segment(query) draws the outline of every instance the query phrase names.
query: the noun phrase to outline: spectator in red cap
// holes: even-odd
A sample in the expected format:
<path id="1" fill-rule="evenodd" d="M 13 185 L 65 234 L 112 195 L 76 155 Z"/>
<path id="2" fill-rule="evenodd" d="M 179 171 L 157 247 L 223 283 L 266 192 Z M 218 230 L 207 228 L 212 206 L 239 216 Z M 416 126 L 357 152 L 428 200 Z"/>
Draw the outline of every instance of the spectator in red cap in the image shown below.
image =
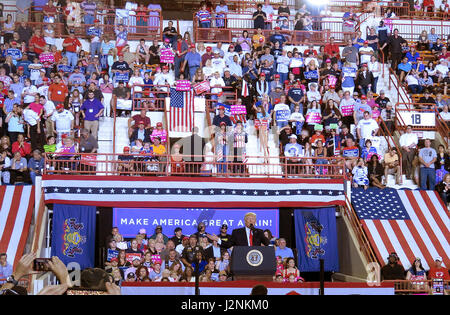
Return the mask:
<path id="1" fill-rule="evenodd" d="M 359 48 L 360 62 L 362 64 L 366 63 L 366 64 L 370 62 L 370 59 L 375 53 L 372 47 L 369 46 L 369 42 L 367 40 L 363 42 L 363 46 Z"/>
<path id="2" fill-rule="evenodd" d="M 74 125 L 74 117 L 72 113 L 66 109 L 65 109 L 63 103 L 56 104 L 56 110 L 53 114 L 51 118 L 53 125 L 53 129 L 57 135 L 57 142 L 59 142 L 63 135 L 69 135 L 73 129 Z"/>
<path id="3" fill-rule="evenodd" d="M 229 116 L 225 115 L 225 107 L 223 106 L 219 106 L 219 114 L 214 117 L 213 121 L 213 125 L 216 126 L 216 130 L 218 127 L 219 129 L 222 122 L 225 123 L 226 126 L 232 126 L 232 124 L 231 120 Z"/>
<path id="4" fill-rule="evenodd" d="M 269 40 L 271 44 L 272 48 L 274 46 L 277 41 L 280 45 L 280 47 L 283 47 L 284 43 L 288 42 L 287 41 L 286 37 L 282 34 L 280 32 L 280 27 L 276 26 L 278 27 L 275 27 L 275 33 L 270 36 Z"/>
<path id="5" fill-rule="evenodd" d="M 156 128 L 152 128 L 151 139 L 153 142 L 153 139 L 157 137 L 160 138 L 161 144 L 165 145 L 167 141 L 167 136 L 168 138 L 167 132 L 163 127 L 163 123 L 161 122 L 159 122 L 156 124 Z"/>
<path id="6" fill-rule="evenodd" d="M 80 41 L 75 37 L 74 30 L 72 29 L 70 30 L 69 31 L 69 37 L 68 37 L 63 41 L 62 45 L 66 52 L 66 56 L 68 60 L 68 65 L 72 67 L 76 67 L 77 66 L 78 58 L 78 53 L 81 49 L 82 46 Z"/>
<path id="7" fill-rule="evenodd" d="M 179 79 L 181 72 L 185 76 L 184 70 L 180 71 L 182 64 L 183 64 L 185 55 L 188 53 L 189 49 L 188 45 L 185 40 L 184 42 L 182 37 L 181 35 L 177 35 L 177 39 L 174 45 L 173 44 L 173 48 L 175 51 L 174 65 L 175 75 L 175 79 Z"/>
<path id="8" fill-rule="evenodd" d="M 152 129 L 151 124 L 151 120 L 147 115 L 148 110 L 148 106 L 145 104 L 141 109 L 139 114 L 134 115 L 128 119 L 128 133 L 130 138 L 132 134 L 138 127 L 138 125 L 140 121 L 144 121 L 145 129 Z"/>
<path id="9" fill-rule="evenodd" d="M 181 244 L 178 244 L 175 249 L 179 254 L 183 254 L 182 253 L 185 247 L 187 247 L 189 244 L 189 238 L 188 236 L 184 236 L 182 239 L 182 240 Z"/>
<path id="10" fill-rule="evenodd" d="M 135 159 L 134 158 L 130 153 L 130 147 L 126 145 L 123 149 L 123 155 L 119 155 L 118 158 L 119 161 L 117 169 L 119 173 L 119 175 L 131 175 L 131 174 L 134 170 L 134 164 L 131 162 Z"/>

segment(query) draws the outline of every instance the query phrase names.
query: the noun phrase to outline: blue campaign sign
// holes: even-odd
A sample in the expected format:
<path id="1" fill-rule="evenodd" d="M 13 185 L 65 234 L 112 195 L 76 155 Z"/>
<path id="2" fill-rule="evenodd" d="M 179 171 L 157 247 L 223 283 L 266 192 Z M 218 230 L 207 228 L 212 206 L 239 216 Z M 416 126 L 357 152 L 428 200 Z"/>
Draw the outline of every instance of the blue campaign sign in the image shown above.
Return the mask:
<path id="1" fill-rule="evenodd" d="M 13 48 L 10 48 L 6 50 L 5 54 L 6 56 L 10 56 L 13 58 L 11 59 L 17 60 L 22 58 L 22 54 L 21 50 Z"/>
<path id="2" fill-rule="evenodd" d="M 276 113 L 276 121 L 280 122 L 285 121 L 287 121 L 289 118 L 291 113 L 290 110 L 277 110 Z"/>
<path id="3" fill-rule="evenodd" d="M 348 76 L 355 76 L 356 74 L 356 69 L 352 67 L 343 67 L 342 70 L 343 73 Z"/>
<path id="4" fill-rule="evenodd" d="M 73 68 L 71 66 L 67 65 L 58 65 L 57 67 L 58 71 L 62 71 L 66 73 L 69 73 L 73 71 Z"/>
<path id="5" fill-rule="evenodd" d="M 183 208 L 113 208 L 113 225 L 119 228 L 120 233 L 127 238 L 135 237 L 141 227 L 146 229 L 148 235 L 152 234 L 157 225 L 161 225 L 163 229 L 163 233 L 168 236 L 173 236 L 175 227 L 181 227 L 184 235 L 189 235 L 197 232 L 197 226 L 200 222 L 204 222 L 206 226 L 206 232 L 213 234 L 218 234 L 222 224 L 227 224 L 229 235 L 236 228 L 240 228 L 244 226 L 244 215 L 248 212 L 254 212 L 257 216 L 256 226 L 262 230 L 269 229 L 275 237 L 279 235 L 279 209 L 229 209 Z"/>
<path id="6" fill-rule="evenodd" d="M 311 80 L 312 79 L 317 79 L 319 78 L 318 73 L 318 71 L 314 70 L 315 71 L 310 71 L 304 72 L 305 79 Z"/>
<path id="7" fill-rule="evenodd" d="M 129 80 L 129 73 L 127 72 L 125 73 L 116 73 L 115 76 L 115 80 L 117 81 L 121 81 L 128 82 Z"/>

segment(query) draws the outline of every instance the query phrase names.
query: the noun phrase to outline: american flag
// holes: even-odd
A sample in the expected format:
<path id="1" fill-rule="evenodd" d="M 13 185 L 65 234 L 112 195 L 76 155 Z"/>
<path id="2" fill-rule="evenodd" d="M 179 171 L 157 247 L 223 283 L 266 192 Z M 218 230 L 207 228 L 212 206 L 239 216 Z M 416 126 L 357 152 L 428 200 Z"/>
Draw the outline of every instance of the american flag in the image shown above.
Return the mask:
<path id="1" fill-rule="evenodd" d="M 404 190 L 369 188 L 368 190 L 358 189 L 352 189 L 352 203 L 379 261 L 384 263 L 391 252 L 396 252 L 400 259 L 401 264 L 408 269 L 416 257 L 420 257 L 425 270 L 434 265 L 434 259 L 438 256 L 442 257 L 444 266 L 450 266 L 450 248 L 449 244 L 450 236 L 450 223 L 448 210 L 444 206 L 438 194 L 434 191 Z"/>
<path id="2" fill-rule="evenodd" d="M 46 203 L 54 203 L 122 207 L 193 207 L 216 206 L 220 203 L 220 207 L 255 207 L 268 208 L 276 206 L 317 207 L 341 204 L 345 204 L 344 180 L 327 180 L 326 184 L 322 180 L 308 179 L 291 179 L 288 183 L 283 179 L 251 178 L 234 178 L 156 177 L 152 178 L 111 176 L 82 176 L 44 175 L 43 184 Z"/>
<path id="3" fill-rule="evenodd" d="M 170 102 L 169 131 L 174 132 L 191 132 L 194 125 L 194 96 L 192 90 L 186 92 L 180 91 L 176 91 L 176 88 L 170 88 Z"/>
<path id="4" fill-rule="evenodd" d="M 35 191 L 34 186 L 12 186 L 0 185 L 0 253 L 7 253 L 8 262 L 14 265 L 19 261 L 23 254 L 27 239 L 32 216 L 35 197 Z"/>

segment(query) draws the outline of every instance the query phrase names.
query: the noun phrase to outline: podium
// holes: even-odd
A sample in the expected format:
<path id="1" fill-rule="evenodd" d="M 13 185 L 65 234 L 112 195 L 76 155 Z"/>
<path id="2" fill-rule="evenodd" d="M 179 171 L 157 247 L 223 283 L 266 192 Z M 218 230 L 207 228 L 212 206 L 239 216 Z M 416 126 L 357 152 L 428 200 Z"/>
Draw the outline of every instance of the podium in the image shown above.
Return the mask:
<path id="1" fill-rule="evenodd" d="M 234 246 L 231 257 L 231 270 L 234 280 L 246 280 L 269 281 L 273 281 L 273 277 L 276 271 L 275 247 L 270 246 Z"/>

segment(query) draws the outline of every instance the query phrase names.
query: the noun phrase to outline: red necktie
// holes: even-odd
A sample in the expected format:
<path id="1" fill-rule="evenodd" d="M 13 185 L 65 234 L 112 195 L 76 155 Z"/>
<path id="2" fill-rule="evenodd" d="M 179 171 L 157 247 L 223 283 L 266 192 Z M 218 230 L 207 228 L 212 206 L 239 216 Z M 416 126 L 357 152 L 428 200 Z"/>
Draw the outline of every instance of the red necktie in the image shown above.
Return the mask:
<path id="1" fill-rule="evenodd" d="M 250 246 L 253 246 L 253 234 L 251 229 L 249 235 L 249 240 Z"/>

